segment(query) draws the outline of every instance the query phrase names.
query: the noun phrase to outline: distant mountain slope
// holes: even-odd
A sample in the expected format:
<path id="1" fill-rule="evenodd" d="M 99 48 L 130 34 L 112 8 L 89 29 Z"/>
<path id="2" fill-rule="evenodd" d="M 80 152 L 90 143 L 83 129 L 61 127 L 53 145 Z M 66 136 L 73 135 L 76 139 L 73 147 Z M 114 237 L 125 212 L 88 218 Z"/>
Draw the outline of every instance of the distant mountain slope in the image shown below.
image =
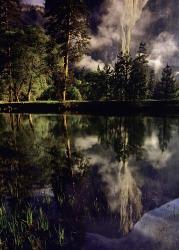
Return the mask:
<path id="1" fill-rule="evenodd" d="M 21 7 L 22 5 L 21 9 L 22 13 L 22 20 L 23 24 L 28 25 L 43 25 L 44 23 L 44 13 L 45 11 L 43 6 L 35 5 L 22 4 Z"/>

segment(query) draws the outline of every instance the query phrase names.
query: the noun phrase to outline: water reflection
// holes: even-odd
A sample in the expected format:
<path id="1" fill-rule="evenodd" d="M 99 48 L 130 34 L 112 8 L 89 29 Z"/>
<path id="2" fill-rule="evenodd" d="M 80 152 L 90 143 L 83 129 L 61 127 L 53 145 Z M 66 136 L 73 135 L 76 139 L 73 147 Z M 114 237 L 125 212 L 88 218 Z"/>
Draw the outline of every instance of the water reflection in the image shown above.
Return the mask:
<path id="1" fill-rule="evenodd" d="M 1 114 L 0 119 L 0 183 L 0 237 L 2 248 L 11 249 L 83 249 L 86 232 L 100 235 L 119 238 L 129 233 L 140 219 L 144 213 L 167 202 L 179 196 L 178 184 L 179 176 L 177 169 L 179 161 L 179 151 L 178 132 L 179 118 L 114 117 L 66 116 L 68 115 L 54 116 L 7 114 Z"/>
<path id="2" fill-rule="evenodd" d="M 119 214 L 120 228 L 121 233 L 125 235 L 133 228 L 134 224 L 141 216 L 142 210 L 141 191 L 140 191 L 128 165 L 128 162 L 120 162 L 110 166 L 110 172 L 108 169 L 104 169 L 101 171 L 102 179 L 105 184 L 105 190 L 108 203 L 111 211 L 115 213 Z"/>

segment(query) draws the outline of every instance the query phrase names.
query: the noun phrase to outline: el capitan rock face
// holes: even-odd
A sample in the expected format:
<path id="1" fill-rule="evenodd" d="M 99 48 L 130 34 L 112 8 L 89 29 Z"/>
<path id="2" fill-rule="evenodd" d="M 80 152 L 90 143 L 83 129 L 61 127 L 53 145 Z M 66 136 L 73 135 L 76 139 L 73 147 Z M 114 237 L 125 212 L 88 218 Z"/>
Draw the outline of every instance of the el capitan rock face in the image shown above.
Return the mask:
<path id="1" fill-rule="evenodd" d="M 43 25 L 44 23 L 44 13 L 45 11 L 43 6 L 35 5 L 22 4 L 21 8 L 22 16 L 21 14 L 22 18 L 23 24 L 28 25 Z"/>
<path id="2" fill-rule="evenodd" d="M 87 234 L 86 241 L 85 250 L 132 250 L 137 250 L 141 249 L 150 250 L 177 250 L 179 243 L 179 198 L 164 205 L 145 214 L 138 223 L 134 226 L 134 228 L 131 233 L 127 236 L 123 238 L 119 239 L 110 239 L 100 235 L 94 234 Z"/>
<path id="3" fill-rule="evenodd" d="M 149 0 L 146 6 L 146 9 L 150 9 L 148 10 L 157 18 L 153 18 L 152 24 L 147 31 L 147 34 L 149 30 L 149 32 L 154 34 L 154 35 L 158 33 L 166 30 L 169 31 L 175 31 L 179 32 L 179 22 L 177 22 L 178 18 L 179 5 L 177 0 L 169 0 L 171 1 L 165 0 Z M 99 11 L 105 3 L 107 1 L 103 0 L 85 0 L 86 3 L 89 9 L 91 10 L 92 14 L 92 18 L 94 26 L 98 24 L 96 20 L 96 18 L 99 22 Z M 27 5 L 43 6 L 43 0 L 24 0 L 23 2 Z"/>
<path id="4" fill-rule="evenodd" d="M 179 20 L 178 14 L 179 8 L 178 1 L 176 0 L 157 0 L 159 1 L 153 0 L 149 0 L 146 5 L 145 9 L 148 9 L 151 13 L 152 14 L 151 19 L 149 24 L 146 28 L 146 34 L 149 39 L 151 39 L 160 34 L 160 33 L 165 31 L 170 32 L 179 36 L 179 25 L 178 18 Z M 85 0 L 87 6 L 90 11 L 90 17 L 91 27 L 95 33 L 97 29 L 97 27 L 100 23 L 101 14 L 106 11 L 104 6 L 106 1 L 104 0 L 95 0 L 97 1 L 91 0 Z M 29 16 L 30 16 L 28 20 L 34 22 L 33 16 L 35 11 L 37 15 L 37 19 L 42 19 L 41 15 L 44 10 L 43 5 L 44 0 L 24 0 L 24 6 L 28 6 L 23 9 L 26 13 L 27 11 Z M 34 5 L 34 10 L 33 8 L 30 10 L 31 5 Z"/>

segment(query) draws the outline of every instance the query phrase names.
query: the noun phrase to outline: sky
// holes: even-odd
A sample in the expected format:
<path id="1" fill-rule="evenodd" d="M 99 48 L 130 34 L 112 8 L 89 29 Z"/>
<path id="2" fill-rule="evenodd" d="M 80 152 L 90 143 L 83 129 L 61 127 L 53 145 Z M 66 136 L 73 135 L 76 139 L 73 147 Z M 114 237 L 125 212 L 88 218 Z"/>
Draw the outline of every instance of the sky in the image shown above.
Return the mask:
<path id="1" fill-rule="evenodd" d="M 159 71 L 166 63 L 179 66 L 179 18 L 178 13 L 179 9 L 178 0 L 140 0 L 146 3 L 132 31 L 132 42 L 131 46 L 134 53 L 140 42 L 141 41 L 146 42 L 150 53 L 150 64 L 155 67 L 156 71 Z M 81 66 L 87 65 L 91 68 L 96 68 L 96 65 L 101 65 L 101 67 L 107 62 L 112 61 L 115 59 L 117 51 L 119 51 L 121 37 L 120 28 L 120 17 L 123 10 L 120 3 L 126 0 L 85 0 L 91 11 L 92 18 L 91 19 L 92 27 L 91 32 L 90 53 L 83 58 L 81 62 Z M 44 0 L 23 0 L 24 2 L 34 4 L 43 5 Z M 127 19 L 125 15 L 124 17 L 125 21 Z"/>
<path id="2" fill-rule="evenodd" d="M 154 67 L 156 72 L 160 72 L 163 67 L 168 63 L 173 66 L 179 67 L 179 18 L 178 13 L 179 9 L 178 0 L 143 0 L 133 2 L 144 3 L 142 11 L 138 12 L 136 22 L 132 29 L 131 51 L 133 55 L 135 54 L 140 42 L 146 42 L 149 55 L 149 62 L 152 67 Z M 91 54 L 84 58 L 80 66 L 89 65 L 91 68 L 96 66 L 97 63 L 103 65 L 102 63 L 111 61 L 113 63 L 120 48 L 120 43 L 122 35 L 121 31 L 121 17 L 125 17 L 122 19 L 125 26 L 126 22 L 131 23 L 130 15 L 128 14 L 132 8 L 126 9 L 125 13 L 123 3 L 125 4 L 133 1 L 119 0 L 101 0 L 100 10 L 96 15 L 100 22 L 98 22 L 97 32 L 91 36 Z"/>
<path id="3" fill-rule="evenodd" d="M 25 3 L 27 3 L 35 5 L 43 5 L 44 0 L 24 0 Z"/>

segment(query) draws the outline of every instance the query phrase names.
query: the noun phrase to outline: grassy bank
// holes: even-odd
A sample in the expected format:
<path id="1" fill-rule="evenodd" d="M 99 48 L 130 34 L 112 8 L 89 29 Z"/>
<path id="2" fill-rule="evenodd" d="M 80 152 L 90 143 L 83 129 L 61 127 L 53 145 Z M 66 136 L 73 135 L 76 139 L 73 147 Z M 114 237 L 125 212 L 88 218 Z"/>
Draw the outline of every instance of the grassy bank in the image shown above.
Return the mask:
<path id="1" fill-rule="evenodd" d="M 157 115 L 174 114 L 179 114 L 179 100 L 165 101 L 156 101 L 150 100 L 152 101 L 142 101 L 138 102 L 124 101 L 81 101 L 83 102 L 75 101 L 60 102 L 56 101 L 48 101 L 26 102 L 14 102 L 10 103 L 6 102 L 0 102 L 0 112 L 13 113 L 62 113 L 66 112 L 86 114 L 109 114 L 116 115 L 140 113 Z"/>

